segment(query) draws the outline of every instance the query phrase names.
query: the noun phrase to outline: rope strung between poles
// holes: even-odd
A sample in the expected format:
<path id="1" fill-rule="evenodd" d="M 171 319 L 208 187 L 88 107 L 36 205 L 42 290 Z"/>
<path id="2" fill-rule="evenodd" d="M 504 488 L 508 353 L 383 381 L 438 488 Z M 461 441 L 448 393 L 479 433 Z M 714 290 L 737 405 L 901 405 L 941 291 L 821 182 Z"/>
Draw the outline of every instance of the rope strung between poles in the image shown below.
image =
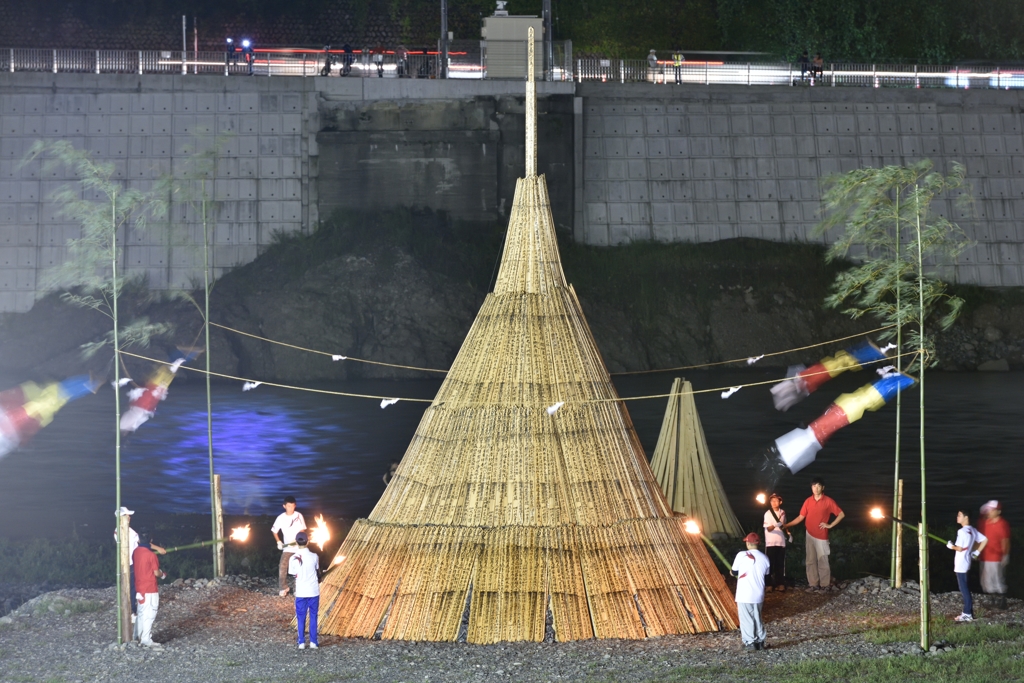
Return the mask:
<path id="1" fill-rule="evenodd" d="M 382 366 L 428 372 L 443 373 L 447 373 L 448 369 L 437 369 L 389 363 L 356 358 L 334 354 L 287 343 L 274 340 L 254 334 L 246 332 L 210 321 L 210 325 L 229 331 L 246 336 L 270 343 L 279 345 L 294 349 L 316 354 L 330 357 L 334 360 L 345 360 Z"/>
<path id="2" fill-rule="evenodd" d="M 339 355 L 278 341 L 216 323 L 211 321 L 210 325 L 232 332 L 270 343 L 302 351 L 350 361 L 424 372 L 447 373 L 448 369 L 439 369 L 388 363 Z M 613 376 L 619 376 L 668 372 L 704 368 L 743 362 L 747 362 L 748 357 L 734 359 L 709 363 L 660 369 L 655 369 L 609 373 Z M 827 345 L 871 334 L 894 327 L 894 325 L 888 325 L 859 333 L 805 346 L 779 351 L 762 354 L 761 357 L 770 357 L 792 353 Z"/>
<path id="3" fill-rule="evenodd" d="M 702 368 L 748 361 L 749 357 L 745 357 L 728 360 L 702 364 L 661 369 L 655 369 L 609 373 L 613 376 L 660 373 Z M 827 341 L 786 350 L 762 354 L 759 358 L 776 356 L 806 350 L 871 334 L 891 328 L 896 325 L 888 325 L 871 330 Z"/>
<path id="4" fill-rule="evenodd" d="M 249 379 L 211 371 L 207 374 L 212 376 L 244 382 L 306 392 L 349 397 L 382 400 L 396 400 L 395 397 L 353 393 L 311 388 Z M 121 350 L 121 354 L 152 362 L 169 366 L 173 363 Z M 402 401 L 431 403 L 433 399 L 411 398 L 398 398 Z M 208 373 L 204 369 L 182 364 L 183 368 L 202 374 Z"/>
<path id="5" fill-rule="evenodd" d="M 402 401 L 425 403 L 433 403 L 434 399 L 392 397 L 327 390 L 249 379 L 210 371 L 209 375 L 256 385 L 263 385 L 298 391 L 356 398 L 363 398 L 393 402 Z M 560 407 L 566 403 L 579 405 L 586 404 L 623 402 L 667 398 L 678 395 L 700 394 L 731 391 L 735 389 L 776 384 L 792 379 L 787 377 L 744 384 L 681 392 L 650 395 L 599 399 L 589 399 L 582 401 L 570 401 L 557 406 Z M 172 362 L 157 359 L 121 350 L 121 354 L 164 365 L 172 365 Z M 864 365 L 886 362 L 899 357 L 920 355 L 921 351 L 915 350 L 876 361 L 867 361 Z M 442 405 L 470 406 L 475 404 L 467 402 L 449 402 L 442 402 Z M 182 367 L 201 374 L 206 374 L 206 370 L 182 364 Z M 828 374 L 828 370 L 808 375 Z"/>

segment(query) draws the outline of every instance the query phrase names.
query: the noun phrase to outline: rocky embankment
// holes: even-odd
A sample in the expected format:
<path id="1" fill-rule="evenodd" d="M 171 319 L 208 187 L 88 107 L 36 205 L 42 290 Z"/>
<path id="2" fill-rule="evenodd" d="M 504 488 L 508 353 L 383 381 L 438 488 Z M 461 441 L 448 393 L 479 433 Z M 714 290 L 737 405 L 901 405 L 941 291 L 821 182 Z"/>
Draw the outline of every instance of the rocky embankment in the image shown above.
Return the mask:
<path id="1" fill-rule="evenodd" d="M 322 352 L 318 354 L 266 342 L 215 326 L 211 335 L 212 365 L 217 372 L 269 381 L 327 381 L 363 378 L 408 378 L 426 375 L 388 366 L 332 361 L 330 354 L 419 367 L 447 368 L 454 359 L 490 285 L 465 276 L 435 259 L 416 258 L 398 247 L 374 248 L 358 253 L 303 253 L 293 244 L 287 257 L 276 247 L 218 281 L 211 297 L 214 322 L 240 331 Z M 836 270 L 821 265 L 821 252 L 811 245 L 785 245 L 738 239 L 728 244 L 657 247 L 667 253 L 688 248 L 675 264 L 649 246 L 648 252 L 574 247 L 565 264 L 567 279 L 574 285 L 599 348 L 611 372 L 696 365 L 802 347 L 863 332 L 878 326 L 870 320 L 854 320 L 821 306 Z M 53 296 L 40 302 L 28 313 L 6 315 L 0 329 L 0 373 L 14 377 L 63 376 L 83 371 L 79 345 L 100 338 L 110 321 L 92 310 L 72 309 Z M 1024 369 L 1024 304 L 1019 292 L 973 290 L 964 312 L 952 329 L 938 335 L 939 368 L 959 371 Z M 175 333 L 138 352 L 163 359 L 177 346 L 201 344 L 201 318 L 192 302 L 135 292 L 122 303 L 122 318 L 171 322 Z M 833 346 L 765 358 L 760 365 L 779 366 L 814 362 Z M 100 374 L 109 371 L 109 358 L 100 353 L 85 367 Z"/>

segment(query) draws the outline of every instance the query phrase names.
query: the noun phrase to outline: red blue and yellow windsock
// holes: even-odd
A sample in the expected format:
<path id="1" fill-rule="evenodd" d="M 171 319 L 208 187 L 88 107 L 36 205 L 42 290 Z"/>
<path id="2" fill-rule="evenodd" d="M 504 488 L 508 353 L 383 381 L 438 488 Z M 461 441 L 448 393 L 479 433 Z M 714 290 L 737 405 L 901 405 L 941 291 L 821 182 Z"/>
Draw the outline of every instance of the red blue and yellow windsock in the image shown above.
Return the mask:
<path id="1" fill-rule="evenodd" d="M 886 354 L 870 341 L 865 342 L 838 352 L 833 356 L 829 356 L 808 368 L 797 366 L 790 368 L 791 376 L 787 380 L 772 387 L 773 401 L 777 410 L 785 411 L 805 398 L 831 379 L 847 371 L 859 371 L 865 364 L 885 360 Z"/>
<path id="2" fill-rule="evenodd" d="M 0 393 L 0 458 L 24 444 L 42 428 L 50 424 L 59 410 L 69 402 L 89 393 L 95 393 L 100 384 L 86 375 L 70 377 L 62 382 L 54 382 L 41 386 L 33 382 L 27 382 L 17 387 Z"/>
<path id="3" fill-rule="evenodd" d="M 775 448 L 781 460 L 793 474 L 815 461 L 817 453 L 836 431 L 862 418 L 865 411 L 877 411 L 900 392 L 916 383 L 915 379 L 905 373 L 892 371 L 874 383 L 865 385 L 854 392 L 841 395 L 813 422 L 806 428 L 794 430 L 775 440 Z"/>
<path id="4" fill-rule="evenodd" d="M 169 387 L 181 365 L 185 362 L 198 356 L 201 350 L 189 350 L 176 354 L 176 359 L 168 365 L 160 365 L 143 387 L 137 387 L 129 392 L 130 406 L 120 418 L 120 428 L 122 432 L 134 432 L 143 424 L 154 416 L 158 404 L 167 397 Z"/>

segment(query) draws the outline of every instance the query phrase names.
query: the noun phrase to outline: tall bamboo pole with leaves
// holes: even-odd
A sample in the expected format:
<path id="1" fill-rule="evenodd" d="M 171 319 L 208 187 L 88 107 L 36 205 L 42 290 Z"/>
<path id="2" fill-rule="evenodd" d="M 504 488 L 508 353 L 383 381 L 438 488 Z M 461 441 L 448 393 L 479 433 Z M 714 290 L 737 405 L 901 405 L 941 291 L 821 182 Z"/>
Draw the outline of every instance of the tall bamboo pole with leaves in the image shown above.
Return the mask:
<path id="1" fill-rule="evenodd" d="M 66 141 L 52 142 L 37 141 L 30 149 L 21 163 L 41 161 L 44 172 L 56 174 L 59 169 L 67 169 L 77 181 L 60 187 L 50 197 L 61 215 L 82 225 L 80 237 L 68 240 L 62 265 L 46 273 L 43 284 L 46 289 L 63 290 L 62 300 L 72 305 L 97 311 L 111 319 L 111 329 L 102 338 L 82 345 L 83 357 L 88 358 L 109 347 L 113 352 L 112 362 L 115 388 L 114 417 L 115 513 L 121 508 L 121 477 L 120 386 L 121 349 L 128 346 L 148 346 L 152 338 L 170 331 L 170 326 L 143 318 L 122 323 L 118 303 L 127 283 L 123 267 L 119 270 L 119 260 L 123 257 L 118 235 L 130 226 L 137 230 L 144 230 L 151 219 L 160 219 L 166 215 L 167 206 L 158 187 L 146 192 L 126 186 L 115 178 L 115 164 L 95 161 L 89 152 L 77 149 Z M 128 538 L 123 538 L 118 524 L 118 553 L 116 575 L 118 610 L 118 640 L 122 643 L 132 639 L 127 577 L 122 575 L 122 566 L 127 567 Z"/>
<path id="2" fill-rule="evenodd" d="M 896 340 L 899 356 L 910 354 L 905 370 L 919 375 L 919 444 L 921 491 L 921 519 L 919 528 L 921 608 L 920 644 L 926 650 L 930 643 L 929 573 L 927 549 L 927 500 L 925 455 L 924 370 L 937 362 L 934 340 L 926 330 L 929 325 L 947 330 L 959 315 L 964 301 L 947 293 L 947 285 L 934 275 L 948 265 L 969 245 L 961 229 L 943 216 L 932 214 L 933 202 L 965 186 L 964 167 L 956 163 L 948 177 L 933 171 L 932 162 L 925 160 L 913 165 L 861 169 L 827 178 L 823 204 L 828 216 L 818 227 L 818 235 L 833 229 L 841 229 L 826 257 L 829 261 L 853 257 L 860 263 L 838 274 L 825 304 L 858 319 L 868 315 L 893 326 L 879 336 Z M 969 194 L 960 191 L 958 202 L 969 202 Z M 903 328 L 908 325 L 906 347 L 905 351 Z M 902 239 L 905 228 L 909 233 L 909 240 Z"/>
<path id="3" fill-rule="evenodd" d="M 223 138 L 214 138 L 205 151 L 196 152 L 191 158 L 187 166 L 176 181 L 172 181 L 171 195 L 198 213 L 202 223 L 203 239 L 203 286 L 204 302 L 202 308 L 189 293 L 184 294 L 202 314 L 205 355 L 205 371 L 209 481 L 211 512 L 211 538 L 218 541 L 223 531 L 218 525 L 213 444 L 210 336 L 210 294 L 212 286 L 211 279 L 209 214 L 213 203 L 208 188 L 208 182 L 214 175 L 216 160 L 223 142 Z M 215 543 L 213 549 L 213 576 L 223 576 L 225 571 L 222 560 L 224 550 L 222 544 Z"/>

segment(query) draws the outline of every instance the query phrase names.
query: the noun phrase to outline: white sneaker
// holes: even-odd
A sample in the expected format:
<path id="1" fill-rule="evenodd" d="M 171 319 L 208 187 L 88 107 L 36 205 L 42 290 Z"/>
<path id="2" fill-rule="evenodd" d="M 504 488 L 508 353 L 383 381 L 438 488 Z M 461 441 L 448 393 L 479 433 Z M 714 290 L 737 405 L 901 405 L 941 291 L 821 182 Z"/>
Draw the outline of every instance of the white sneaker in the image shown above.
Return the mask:
<path id="1" fill-rule="evenodd" d="M 962 612 L 959 616 L 954 618 L 954 621 L 963 623 L 970 622 L 974 620 L 972 616 Z"/>
<path id="2" fill-rule="evenodd" d="M 299 643 L 298 645 L 298 649 L 300 650 L 304 650 L 306 647 L 305 643 Z"/>
<path id="3" fill-rule="evenodd" d="M 309 646 L 310 649 L 318 649 L 318 645 L 315 643 L 310 643 Z"/>
<path id="4" fill-rule="evenodd" d="M 162 647 L 160 644 L 151 640 L 141 641 L 140 645 L 144 647 L 158 649 Z"/>
<path id="5" fill-rule="evenodd" d="M 279 591 L 279 597 L 283 597 L 287 595 L 289 591 L 290 590 L 286 588 Z"/>

